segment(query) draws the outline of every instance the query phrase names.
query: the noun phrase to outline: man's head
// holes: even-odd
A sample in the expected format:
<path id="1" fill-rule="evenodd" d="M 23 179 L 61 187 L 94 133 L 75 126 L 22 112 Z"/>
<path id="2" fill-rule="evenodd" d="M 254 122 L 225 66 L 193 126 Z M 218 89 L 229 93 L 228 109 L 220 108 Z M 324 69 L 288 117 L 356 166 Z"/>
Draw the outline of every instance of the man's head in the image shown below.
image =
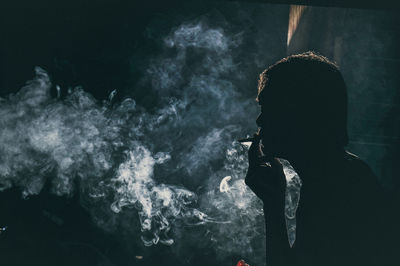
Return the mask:
<path id="1" fill-rule="evenodd" d="M 259 83 L 257 100 L 262 108 L 256 124 L 262 129 L 262 137 L 265 149 L 275 155 L 284 157 L 288 154 L 295 152 L 300 154 L 309 150 L 328 149 L 342 147 L 348 144 L 347 125 L 347 96 L 346 87 L 342 76 L 337 66 L 325 57 L 311 52 L 294 55 L 282 59 L 261 73 Z"/>

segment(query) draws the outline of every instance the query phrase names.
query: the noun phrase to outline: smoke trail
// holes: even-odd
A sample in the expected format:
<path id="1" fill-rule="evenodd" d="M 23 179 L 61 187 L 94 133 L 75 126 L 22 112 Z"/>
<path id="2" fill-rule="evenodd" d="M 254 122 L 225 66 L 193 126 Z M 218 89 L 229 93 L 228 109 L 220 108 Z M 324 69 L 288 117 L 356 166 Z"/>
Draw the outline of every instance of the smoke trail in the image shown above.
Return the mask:
<path id="1" fill-rule="evenodd" d="M 0 101 L 0 160 L 0 191 L 15 186 L 22 188 L 24 197 L 40 193 L 46 183 L 51 183 L 51 191 L 58 195 L 72 195 L 77 189 L 74 185 L 78 181 L 85 205 L 92 214 L 97 225 L 110 232 L 121 227 L 129 233 L 136 232 L 133 227 L 139 226 L 143 245 L 148 246 L 160 243 L 173 246 L 178 254 L 187 246 L 211 248 L 215 250 L 221 263 L 234 255 L 250 258 L 255 265 L 263 265 L 265 260 L 264 227 L 261 203 L 245 185 L 243 180 L 247 167 L 245 149 L 232 141 L 251 129 L 247 119 L 254 111 L 254 99 L 244 99 L 234 81 L 242 74 L 232 53 L 240 44 L 239 35 L 227 35 L 222 28 L 210 28 L 202 23 L 182 24 L 163 39 L 165 51 L 153 59 L 145 72 L 143 83 L 156 92 L 158 105 L 152 110 L 147 110 L 134 100 L 128 98 L 119 103 L 113 103 L 114 90 L 107 101 L 99 102 L 79 87 L 69 91 L 63 100 L 50 97 L 51 81 L 44 70 L 36 67 L 36 77 L 18 92 Z M 120 220 L 131 212 L 136 219 Z"/>
<path id="2" fill-rule="evenodd" d="M 184 185 L 193 189 L 202 188 L 198 193 L 201 210 L 220 222 L 208 224 L 201 233 L 186 232 L 194 239 L 201 239 L 214 248 L 222 261 L 233 254 L 251 258 L 256 266 L 265 264 L 264 226 L 262 204 L 246 186 L 243 179 L 247 170 L 247 158 L 246 149 L 232 141 L 238 136 L 250 131 L 249 115 L 254 111 L 254 101 L 242 96 L 235 82 L 236 78 L 241 76 L 241 70 L 235 60 L 235 50 L 241 46 L 240 34 L 226 34 L 222 28 L 210 28 L 203 22 L 182 24 L 164 39 L 165 51 L 158 58 L 154 59 L 147 72 L 150 85 L 162 98 L 179 97 L 187 107 L 172 126 L 167 127 L 168 132 L 160 132 L 160 135 L 179 136 L 182 131 L 186 137 L 175 141 L 172 158 L 176 158 L 172 165 L 178 166 L 179 171 L 174 171 L 182 177 Z M 190 238 L 186 238 L 180 242 L 190 242 Z"/>
<path id="3" fill-rule="evenodd" d="M 169 231 L 169 222 L 167 218 L 183 216 L 182 209 L 195 200 L 195 195 L 188 190 L 162 184 L 157 186 L 152 178 L 154 165 L 166 162 L 171 156 L 167 153 L 160 152 L 153 155 L 137 138 L 141 137 L 141 127 L 136 124 L 144 120 L 144 115 L 136 112 L 135 101 L 128 99 L 114 109 L 110 109 L 106 104 L 100 105 L 89 95 L 78 88 L 71 92 L 64 101 L 51 99 L 49 91 L 51 85 L 47 74 L 41 68 L 36 68 L 37 77 L 15 95 L 11 95 L 7 100 L 2 101 L 1 109 L 2 115 L 1 124 L 4 129 L 1 134 L 1 189 L 4 190 L 14 185 L 22 188 L 24 197 L 39 193 L 48 179 L 52 184 L 52 191 L 58 195 L 70 195 L 74 189 L 75 177 L 80 180 L 84 188 L 88 189 L 90 198 L 102 198 L 108 193 L 114 194 L 115 200 L 110 208 L 118 214 L 123 206 L 134 205 L 139 211 L 142 230 L 152 231 L 152 239 L 143 239 L 145 245 L 157 244 L 160 238 L 159 234 Z M 163 120 L 163 116 L 145 120 L 150 122 L 147 126 L 154 127 Z M 160 239 L 166 244 L 172 244 L 172 239 Z M 135 128 L 126 135 L 129 126 Z M 201 219 L 206 219 L 207 215 L 197 216 Z M 119 157 L 123 157 L 125 161 L 119 163 Z M 106 177 L 111 174 L 111 178 Z"/>

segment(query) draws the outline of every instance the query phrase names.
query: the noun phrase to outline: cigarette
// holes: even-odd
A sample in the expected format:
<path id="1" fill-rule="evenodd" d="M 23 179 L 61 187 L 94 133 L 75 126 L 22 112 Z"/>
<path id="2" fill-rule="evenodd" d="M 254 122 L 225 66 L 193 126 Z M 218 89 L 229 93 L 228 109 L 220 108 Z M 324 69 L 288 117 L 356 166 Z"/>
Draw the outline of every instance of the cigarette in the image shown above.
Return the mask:
<path id="1" fill-rule="evenodd" d="M 251 138 L 247 138 L 236 140 L 241 143 L 246 142 L 254 142 L 256 139 L 252 137 Z"/>

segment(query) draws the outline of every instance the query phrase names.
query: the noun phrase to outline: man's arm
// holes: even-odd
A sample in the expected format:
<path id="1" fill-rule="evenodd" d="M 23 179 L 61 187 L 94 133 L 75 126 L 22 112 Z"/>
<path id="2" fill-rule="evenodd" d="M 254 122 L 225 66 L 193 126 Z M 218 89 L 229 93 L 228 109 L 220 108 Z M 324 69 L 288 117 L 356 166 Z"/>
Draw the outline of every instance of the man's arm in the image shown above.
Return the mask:
<path id="1" fill-rule="evenodd" d="M 282 166 L 277 159 L 272 159 L 270 167 L 263 164 L 260 160 L 259 141 L 254 141 L 249 150 L 249 168 L 246 177 L 245 182 L 252 190 L 264 203 L 264 213 L 266 224 L 267 258 L 268 265 L 290 265 L 289 259 L 291 251 L 288 240 L 284 214 L 286 181 Z"/>

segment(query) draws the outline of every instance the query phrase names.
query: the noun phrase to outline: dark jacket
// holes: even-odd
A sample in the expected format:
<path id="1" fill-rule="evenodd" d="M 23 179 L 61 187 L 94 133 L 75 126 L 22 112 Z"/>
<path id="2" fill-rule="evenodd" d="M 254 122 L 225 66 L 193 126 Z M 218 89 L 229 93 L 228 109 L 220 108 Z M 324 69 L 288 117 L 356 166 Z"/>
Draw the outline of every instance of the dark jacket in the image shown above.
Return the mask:
<path id="1" fill-rule="evenodd" d="M 398 213 L 393 211 L 393 207 L 398 208 L 388 194 L 385 194 L 379 185 L 376 177 L 367 164 L 354 155 L 347 152 L 342 152 L 332 155 L 316 156 L 315 164 L 313 168 L 298 174 L 302 180 L 302 186 L 299 206 L 297 210 L 297 219 L 296 242 L 290 249 L 287 238 L 282 201 L 278 202 L 267 195 L 267 191 L 272 191 L 265 187 L 266 174 L 261 166 L 256 173 L 246 177 L 246 183 L 263 200 L 266 224 L 267 258 L 267 266 L 283 265 L 300 266 L 337 266 L 400 265 L 396 252 L 400 252 L 399 244 L 395 242 L 398 234 L 396 227 L 398 221 Z"/>

